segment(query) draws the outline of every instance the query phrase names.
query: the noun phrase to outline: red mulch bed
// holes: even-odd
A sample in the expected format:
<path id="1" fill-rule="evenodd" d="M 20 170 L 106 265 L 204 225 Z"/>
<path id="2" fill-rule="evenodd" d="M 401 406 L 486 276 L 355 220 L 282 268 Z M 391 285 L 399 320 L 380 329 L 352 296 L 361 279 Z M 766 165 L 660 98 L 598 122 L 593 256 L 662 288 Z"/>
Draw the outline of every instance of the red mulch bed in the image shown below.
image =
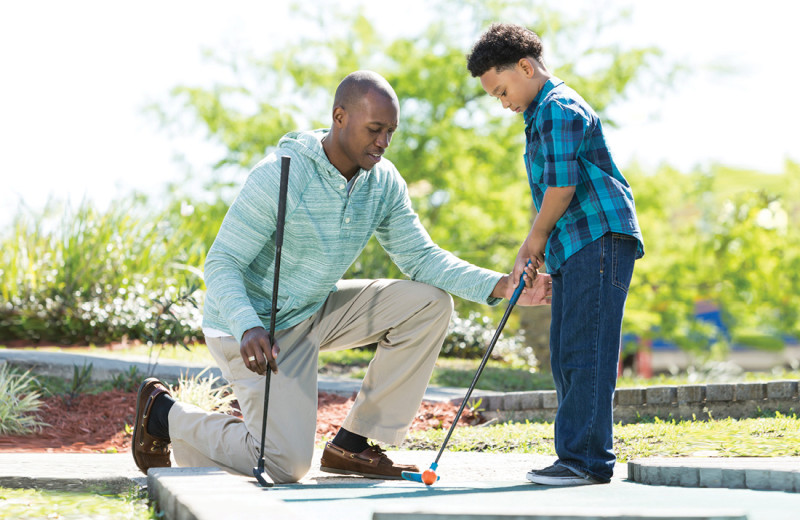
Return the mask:
<path id="1" fill-rule="evenodd" d="M 77 453 L 117 451 L 122 452 L 129 451 L 131 435 L 125 431 L 126 424 L 132 427 L 135 413 L 135 392 L 124 392 L 116 390 L 93 395 L 80 395 L 70 402 L 58 397 L 47 398 L 37 414 L 40 420 L 50 424 L 39 433 L 26 436 L 0 436 L 0 452 L 72 452 Z M 354 401 L 354 397 L 349 398 L 320 392 L 317 423 L 317 439 L 332 438 L 342 423 Z M 411 426 L 411 430 L 424 430 L 432 428 L 449 428 L 458 408 L 450 403 L 423 403 L 420 408 Z M 458 424 L 466 425 L 477 424 L 481 420 L 465 408 Z"/>

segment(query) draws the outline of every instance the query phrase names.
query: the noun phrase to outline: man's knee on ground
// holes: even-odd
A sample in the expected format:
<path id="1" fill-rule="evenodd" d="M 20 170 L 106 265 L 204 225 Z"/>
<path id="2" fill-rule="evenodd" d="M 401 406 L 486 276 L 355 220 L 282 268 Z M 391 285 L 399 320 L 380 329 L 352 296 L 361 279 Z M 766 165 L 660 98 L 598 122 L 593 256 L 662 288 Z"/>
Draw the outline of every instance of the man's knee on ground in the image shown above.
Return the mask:
<path id="1" fill-rule="evenodd" d="M 306 475 L 311 468 L 313 455 L 313 450 L 284 450 L 278 457 L 273 457 L 267 461 L 267 468 L 273 477 L 276 483 L 281 484 L 293 483 L 298 481 Z"/>

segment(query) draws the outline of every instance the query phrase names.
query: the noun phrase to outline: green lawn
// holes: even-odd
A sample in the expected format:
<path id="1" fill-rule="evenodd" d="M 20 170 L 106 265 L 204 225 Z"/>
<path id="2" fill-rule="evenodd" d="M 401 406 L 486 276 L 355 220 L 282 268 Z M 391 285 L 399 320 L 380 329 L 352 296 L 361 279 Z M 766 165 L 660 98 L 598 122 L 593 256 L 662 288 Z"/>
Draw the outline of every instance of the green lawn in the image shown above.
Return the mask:
<path id="1" fill-rule="evenodd" d="M 159 518 L 145 501 L 134 496 L 107 495 L 28 489 L 0 488 L 0 517 L 5 518 L 31 519 L 36 518 L 46 519 L 73 520 L 93 518 L 140 520 L 154 520 Z"/>
<path id="2" fill-rule="evenodd" d="M 777 414 L 773 416 L 740 420 L 728 419 L 705 421 L 664 421 L 658 420 L 615 426 L 614 431 L 616 453 L 620 462 L 645 457 L 661 456 L 678 457 L 701 456 L 740 457 L 765 457 L 800 456 L 800 422 L 796 415 L 788 416 Z M 448 443 L 447 450 L 509 453 L 526 453 L 554 455 L 553 424 L 548 422 L 527 422 L 523 423 L 508 423 L 479 427 L 457 427 Z M 410 449 L 439 450 L 447 431 L 440 429 L 410 433 L 402 447 Z"/>

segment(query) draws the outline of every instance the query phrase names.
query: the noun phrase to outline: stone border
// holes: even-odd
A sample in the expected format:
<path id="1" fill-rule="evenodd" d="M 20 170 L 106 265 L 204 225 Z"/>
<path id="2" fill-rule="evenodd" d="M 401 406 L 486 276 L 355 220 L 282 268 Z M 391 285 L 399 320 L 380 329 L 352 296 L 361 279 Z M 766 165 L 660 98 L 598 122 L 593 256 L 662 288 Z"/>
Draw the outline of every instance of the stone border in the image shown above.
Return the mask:
<path id="1" fill-rule="evenodd" d="M 796 493 L 800 492 L 800 457 L 785 457 L 764 459 L 747 457 L 727 459 L 713 458 L 653 458 L 628 461 L 628 479 L 642 484 L 684 487 L 742 489 L 782 491 Z"/>
<path id="2" fill-rule="evenodd" d="M 652 417 L 701 420 L 710 418 L 744 418 L 756 416 L 766 411 L 778 411 L 787 415 L 800 410 L 799 383 L 796 379 L 765 382 L 695 385 L 660 386 L 617 389 L 614 398 L 614 422 L 632 422 L 644 417 Z M 532 391 L 487 395 L 482 395 L 479 408 L 485 417 L 499 421 L 554 420 L 558 403 L 555 391 Z M 453 403 L 460 405 L 461 399 L 453 399 Z"/>

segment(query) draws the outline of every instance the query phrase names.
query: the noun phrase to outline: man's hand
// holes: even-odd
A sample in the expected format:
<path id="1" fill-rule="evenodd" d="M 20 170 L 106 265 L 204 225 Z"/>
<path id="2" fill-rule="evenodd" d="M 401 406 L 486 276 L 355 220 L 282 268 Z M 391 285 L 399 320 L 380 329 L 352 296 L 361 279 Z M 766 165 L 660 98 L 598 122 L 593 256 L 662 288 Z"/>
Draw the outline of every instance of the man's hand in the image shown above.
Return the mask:
<path id="1" fill-rule="evenodd" d="M 530 265 L 525 268 L 525 276 L 523 282 L 526 286 L 523 290 L 517 303 L 522 306 L 530 306 L 550 304 L 552 290 L 551 279 L 550 275 L 543 273 L 536 273 Z M 505 275 L 499 280 L 490 296 L 510 299 L 514 292 L 516 284 L 513 284 L 511 276 Z"/>
<path id="2" fill-rule="evenodd" d="M 272 345 L 269 340 L 269 333 L 262 327 L 255 327 L 246 331 L 243 336 L 240 346 L 240 354 L 245 365 L 252 371 L 262 375 L 266 374 L 267 365 L 275 374 L 279 373 L 276 359 L 280 351 L 280 347 L 276 344 Z"/>

